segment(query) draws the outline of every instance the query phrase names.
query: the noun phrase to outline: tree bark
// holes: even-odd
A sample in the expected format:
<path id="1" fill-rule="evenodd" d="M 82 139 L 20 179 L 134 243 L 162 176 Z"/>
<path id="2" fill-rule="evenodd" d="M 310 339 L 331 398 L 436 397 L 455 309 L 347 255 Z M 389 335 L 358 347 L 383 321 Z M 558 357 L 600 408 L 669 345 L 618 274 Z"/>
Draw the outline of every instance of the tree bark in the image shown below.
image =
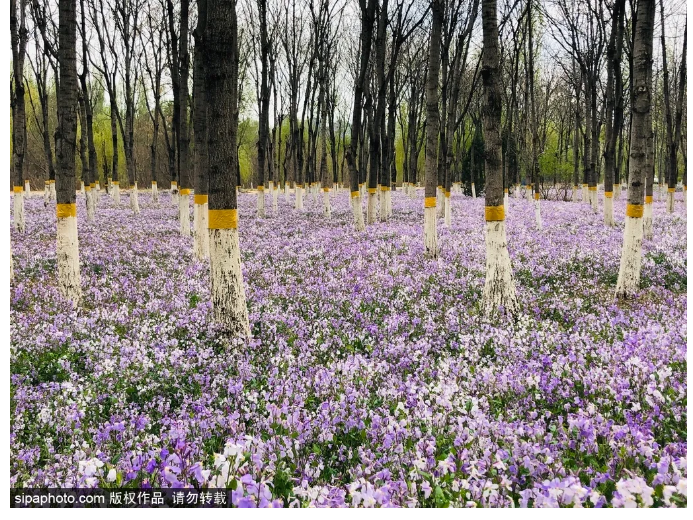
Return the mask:
<path id="1" fill-rule="evenodd" d="M 211 289 L 214 320 L 229 334 L 248 337 L 250 333 L 241 265 L 239 244 L 236 187 L 238 182 L 237 161 L 238 115 L 238 34 L 235 0 L 208 0 L 205 43 L 206 67 L 206 88 L 208 96 L 208 132 L 207 137 L 209 168 L 209 214 Z"/>
<path id="2" fill-rule="evenodd" d="M 57 258 L 59 290 L 64 298 L 78 304 L 81 299 L 81 283 L 80 279 L 75 182 L 75 164 L 77 121 L 77 94 L 78 90 L 76 60 L 76 0 L 59 0 L 59 47 L 60 81 L 57 95 L 58 121 L 56 132 L 56 150 L 57 168 L 56 173 L 57 211 L 57 245 L 56 254 Z"/>
<path id="3" fill-rule="evenodd" d="M 652 133 L 650 114 L 652 97 L 651 86 L 654 13 L 654 0 L 639 0 L 637 8 L 637 20 L 635 30 L 632 60 L 633 82 L 631 117 L 631 134 L 629 170 L 629 184 L 624 235 L 619 272 L 615 295 L 617 299 L 633 298 L 639 290 L 642 250 L 644 198 L 644 186 L 648 168 L 648 141 Z"/>

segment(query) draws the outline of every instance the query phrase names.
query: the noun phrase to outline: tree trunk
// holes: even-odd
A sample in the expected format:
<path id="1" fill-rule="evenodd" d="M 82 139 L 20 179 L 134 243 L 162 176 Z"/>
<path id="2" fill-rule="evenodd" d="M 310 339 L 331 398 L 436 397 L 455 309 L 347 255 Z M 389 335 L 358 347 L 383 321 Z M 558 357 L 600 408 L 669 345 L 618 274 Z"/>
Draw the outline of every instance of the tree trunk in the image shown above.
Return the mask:
<path id="1" fill-rule="evenodd" d="M 432 21 L 426 84 L 426 137 L 425 160 L 425 188 L 424 211 L 424 239 L 425 257 L 433 259 L 437 258 L 438 254 L 437 236 L 436 193 L 438 173 L 437 155 L 438 151 L 439 123 L 438 88 L 441 53 L 441 46 L 442 28 L 445 8 L 443 0 L 432 0 L 431 4 L 432 14 Z"/>
<path id="2" fill-rule="evenodd" d="M 486 313 L 498 311 L 514 314 L 517 309 L 515 290 L 506 237 L 501 162 L 501 140 L 500 131 L 502 104 L 500 69 L 498 43 L 497 0 L 482 0 L 483 54 L 482 58 L 483 108 L 484 141 L 486 184 L 485 207 L 486 233 L 486 276 L 483 294 L 483 306 Z"/>
<path id="3" fill-rule="evenodd" d="M 228 334 L 248 337 L 250 333 L 241 265 L 239 244 L 236 187 L 238 183 L 237 159 L 238 109 L 238 47 L 236 5 L 236 0 L 208 0 L 205 42 L 206 89 L 208 97 L 208 130 L 207 139 L 209 159 L 209 214 L 211 289 L 214 320 L 219 323 Z"/>
<path id="4" fill-rule="evenodd" d="M 25 158 L 27 145 L 26 138 L 26 118 L 24 72 L 24 64 L 28 34 L 26 26 L 26 0 L 19 0 L 19 13 L 17 9 L 17 0 L 11 0 L 10 13 L 10 23 L 13 65 L 12 100 L 12 180 L 14 199 L 14 218 L 13 225 L 16 230 L 22 233 L 26 231 L 24 208 L 24 180 Z"/>
<path id="5" fill-rule="evenodd" d="M 60 80 L 57 96 L 58 118 L 56 133 L 56 148 L 57 168 L 56 172 L 57 210 L 57 245 L 56 254 L 57 258 L 59 290 L 64 298 L 78 304 L 81 299 L 81 288 L 77 223 L 77 214 L 75 184 L 75 164 L 77 121 L 77 94 L 78 90 L 76 60 L 76 0 L 59 0 L 59 48 Z"/>
<path id="6" fill-rule="evenodd" d="M 204 65 L 205 45 L 204 37 L 206 29 L 207 15 L 207 0 L 198 0 L 198 22 L 194 34 L 195 43 L 194 52 L 193 96 L 194 104 L 193 116 L 194 144 L 194 228 L 194 250 L 196 258 L 201 260 L 209 257 L 208 206 L 208 191 L 209 179 L 208 175 L 207 124 L 207 105 L 205 85 L 205 69 Z"/>
<path id="7" fill-rule="evenodd" d="M 190 225 L 189 198 L 192 185 L 190 171 L 190 135 L 188 121 L 189 87 L 188 88 L 189 65 L 188 39 L 189 29 L 189 0 L 181 0 L 181 7 L 179 42 L 180 49 L 178 54 L 179 58 L 179 135 L 178 146 L 179 152 L 178 156 L 179 160 L 178 168 L 179 172 L 179 212 L 180 232 L 181 236 L 190 236 Z"/>
<path id="8" fill-rule="evenodd" d="M 617 299 L 633 298 L 639 290 L 643 231 L 644 184 L 648 171 L 648 141 L 652 132 L 650 116 L 652 95 L 651 90 L 654 11 L 654 0 L 639 0 L 637 8 L 637 20 L 634 37 L 633 56 L 633 96 L 631 112 L 631 136 L 629 170 L 629 184 L 624 235 L 619 272 L 615 295 Z"/>

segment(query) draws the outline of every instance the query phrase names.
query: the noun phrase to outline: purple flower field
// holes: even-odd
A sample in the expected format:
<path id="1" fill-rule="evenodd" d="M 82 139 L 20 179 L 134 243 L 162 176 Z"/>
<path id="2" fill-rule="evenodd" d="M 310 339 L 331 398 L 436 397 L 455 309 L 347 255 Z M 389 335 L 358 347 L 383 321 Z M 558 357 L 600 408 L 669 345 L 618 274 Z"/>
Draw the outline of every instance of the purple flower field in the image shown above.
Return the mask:
<path id="1" fill-rule="evenodd" d="M 157 209 L 146 192 L 140 195 L 141 216 L 132 215 L 127 194 L 118 208 L 103 194 L 93 224 L 87 223 L 83 197 L 78 200 L 83 307 L 74 308 L 59 297 L 56 279 L 56 209 L 36 195 L 26 201 L 27 234 L 12 233 L 15 279 L 11 287 L 11 485 L 22 487 L 230 487 L 237 506 L 376 506 L 685 506 L 687 501 L 686 214 L 682 200 L 670 216 L 663 201 L 654 204 L 654 239 L 643 242 L 642 292 L 637 301 L 617 306 L 613 300 L 622 243 L 625 197 L 614 203 L 616 227 L 608 229 L 586 203 L 542 202 L 543 231 L 536 231 L 532 203 L 510 198 L 506 230 L 521 312 L 515 322 L 485 318 L 479 313 L 485 266 L 483 200 L 452 194 L 452 229 L 438 223 L 441 258 L 433 262 L 423 258 L 423 201 L 393 192 L 393 219 L 354 232 L 348 192 L 341 191 L 332 198 L 333 218 L 326 222 L 320 202 L 307 195 L 303 213 L 279 196 L 279 215 L 256 219 L 254 194 L 239 195 L 241 250 L 253 341 L 226 345 L 210 322 L 209 263 L 194 260 L 191 238 L 179 237 L 177 213 L 166 193 Z"/>

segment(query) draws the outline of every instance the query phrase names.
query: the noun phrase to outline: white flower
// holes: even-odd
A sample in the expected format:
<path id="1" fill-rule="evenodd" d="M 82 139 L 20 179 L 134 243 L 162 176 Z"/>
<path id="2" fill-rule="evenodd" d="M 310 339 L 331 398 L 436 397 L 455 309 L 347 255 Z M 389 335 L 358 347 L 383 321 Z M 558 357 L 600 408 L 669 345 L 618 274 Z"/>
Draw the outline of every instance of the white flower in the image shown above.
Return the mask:
<path id="1" fill-rule="evenodd" d="M 113 482 L 115 481 L 117 477 L 117 473 L 115 469 L 114 468 L 110 470 L 107 476 L 107 481 L 109 482 Z"/>

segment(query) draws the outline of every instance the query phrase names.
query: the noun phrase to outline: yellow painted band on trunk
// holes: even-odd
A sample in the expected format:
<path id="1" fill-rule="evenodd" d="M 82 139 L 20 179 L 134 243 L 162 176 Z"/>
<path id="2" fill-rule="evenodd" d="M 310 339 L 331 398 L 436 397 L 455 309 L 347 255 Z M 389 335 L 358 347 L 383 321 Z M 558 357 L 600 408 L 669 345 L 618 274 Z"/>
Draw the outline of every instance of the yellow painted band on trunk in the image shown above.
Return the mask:
<path id="1" fill-rule="evenodd" d="M 355 198 L 359 196 L 360 194 L 361 193 L 357 190 L 358 191 L 351 191 L 351 198 Z"/>
<path id="2" fill-rule="evenodd" d="M 296 184 L 296 186 L 295 187 L 299 189 L 302 189 L 303 187 L 304 186 L 300 184 Z"/>
<path id="3" fill-rule="evenodd" d="M 653 196 L 645 196 L 645 202 L 646 204 L 650 204 L 653 203 Z"/>
<path id="4" fill-rule="evenodd" d="M 195 194 L 194 197 L 194 203 L 200 205 L 202 205 L 208 203 L 208 195 L 199 194 Z"/>
<path id="5" fill-rule="evenodd" d="M 498 206 L 485 206 L 485 221 L 504 221 L 505 217 L 504 212 L 504 205 Z"/>
<path id="6" fill-rule="evenodd" d="M 671 193 L 673 193 L 677 190 L 674 188 L 668 188 L 668 192 Z"/>
<path id="7" fill-rule="evenodd" d="M 436 198 L 435 196 L 433 197 L 425 197 L 424 203 L 424 207 L 427 208 L 435 208 L 436 206 Z"/>
<path id="8" fill-rule="evenodd" d="M 88 185 L 92 188 L 95 188 L 96 187 L 96 183 L 91 183 Z"/>
<path id="9" fill-rule="evenodd" d="M 612 198 L 613 196 L 613 192 L 609 191 L 605 191 L 604 194 L 605 198 Z"/>
<path id="10" fill-rule="evenodd" d="M 540 194 L 538 193 L 534 193 L 534 199 L 536 200 L 540 200 Z"/>
<path id="11" fill-rule="evenodd" d="M 119 181 L 112 181 L 112 184 L 117 186 L 118 184 L 119 186 Z"/>
<path id="12" fill-rule="evenodd" d="M 66 204 L 56 204 L 56 212 L 57 218 L 61 218 L 76 217 L 77 215 L 77 207 L 75 203 L 70 203 Z"/>
<path id="13" fill-rule="evenodd" d="M 586 184 L 585 182 L 582 186 L 585 188 L 589 187 L 588 186 L 587 182 Z"/>
<path id="14" fill-rule="evenodd" d="M 54 184 L 55 182 L 55 180 L 50 180 L 49 182 L 50 184 Z"/>
<path id="15" fill-rule="evenodd" d="M 177 186 L 177 182 L 175 181 L 171 181 L 171 186 Z"/>
<path id="16" fill-rule="evenodd" d="M 445 191 L 445 197 L 449 198 L 450 196 L 450 191 Z"/>
<path id="17" fill-rule="evenodd" d="M 258 185 L 257 187 L 257 191 L 264 191 L 264 185 Z"/>
<path id="18" fill-rule="evenodd" d="M 85 191 L 91 191 L 91 185 L 85 185 Z"/>
<path id="19" fill-rule="evenodd" d="M 375 194 L 377 190 L 377 188 L 368 188 L 368 193 L 371 194 Z"/>
<path id="20" fill-rule="evenodd" d="M 237 209 L 223 209 L 221 210 L 209 210 L 208 225 L 208 229 L 237 229 L 238 222 Z"/>
<path id="21" fill-rule="evenodd" d="M 22 193 L 23 191 L 23 187 L 21 186 L 13 186 L 13 192 L 16 193 Z"/>
<path id="22" fill-rule="evenodd" d="M 597 187 L 595 186 L 591 186 L 587 189 L 589 189 L 589 191 L 597 191 Z"/>
<path id="23" fill-rule="evenodd" d="M 156 187 L 157 183 L 156 181 L 152 181 L 151 183 L 154 187 L 155 185 Z"/>
<path id="24" fill-rule="evenodd" d="M 182 187 L 179 191 L 180 195 L 190 195 L 191 191 L 191 189 L 183 188 Z"/>
<path id="25" fill-rule="evenodd" d="M 381 191 L 390 191 L 390 186 L 382 185 L 381 187 Z"/>
<path id="26" fill-rule="evenodd" d="M 323 192 L 327 193 L 331 190 L 329 188 L 323 188 Z"/>
<path id="27" fill-rule="evenodd" d="M 627 204 L 626 209 L 626 216 L 636 218 L 642 218 L 644 209 L 642 204 Z"/>
<path id="28" fill-rule="evenodd" d="M 509 193 L 509 189 L 507 188 L 505 188 L 504 191 L 504 193 Z"/>

